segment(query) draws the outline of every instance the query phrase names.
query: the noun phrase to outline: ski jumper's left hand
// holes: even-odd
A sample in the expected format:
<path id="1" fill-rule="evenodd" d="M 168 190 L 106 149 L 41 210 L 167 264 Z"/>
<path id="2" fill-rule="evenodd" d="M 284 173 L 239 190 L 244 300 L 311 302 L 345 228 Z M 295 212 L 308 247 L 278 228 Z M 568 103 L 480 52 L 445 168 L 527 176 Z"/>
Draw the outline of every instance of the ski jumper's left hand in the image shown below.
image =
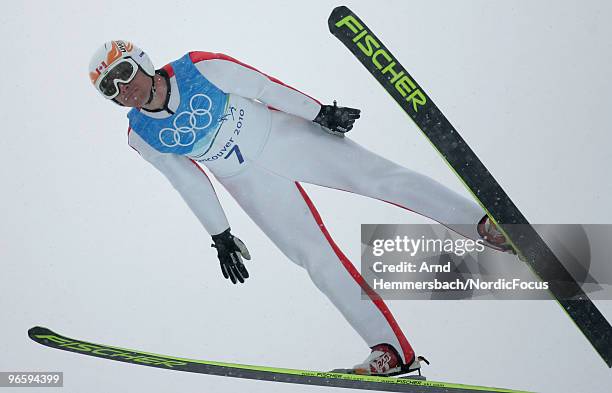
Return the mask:
<path id="1" fill-rule="evenodd" d="M 245 245 L 241 240 L 230 233 L 230 228 L 221 233 L 211 237 L 215 243 L 210 246 L 217 249 L 218 257 L 220 264 L 222 273 L 225 278 L 231 280 L 234 285 L 237 281 L 244 284 L 244 280 L 249 277 L 248 272 L 243 263 L 242 258 L 249 260 L 251 259 L 249 252 Z"/>
<path id="2" fill-rule="evenodd" d="M 345 133 L 351 130 L 356 119 L 360 118 L 360 111 L 361 110 L 347 107 L 338 107 L 336 101 L 333 101 L 334 106 L 328 105 L 322 105 L 320 111 L 313 122 L 317 123 L 324 127 L 325 130 L 337 136 L 344 136 Z"/>

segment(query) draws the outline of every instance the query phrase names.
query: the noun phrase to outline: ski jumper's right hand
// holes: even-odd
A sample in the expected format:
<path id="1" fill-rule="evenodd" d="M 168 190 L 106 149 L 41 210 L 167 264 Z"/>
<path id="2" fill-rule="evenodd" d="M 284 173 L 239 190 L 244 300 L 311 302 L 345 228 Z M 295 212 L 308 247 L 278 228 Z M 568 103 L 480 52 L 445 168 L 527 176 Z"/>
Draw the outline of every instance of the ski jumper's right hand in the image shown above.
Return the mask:
<path id="1" fill-rule="evenodd" d="M 339 136 L 344 136 L 345 133 L 351 130 L 356 119 L 360 118 L 360 110 L 346 107 L 338 107 L 336 101 L 333 101 L 334 106 L 328 105 L 322 105 L 320 110 L 313 122 L 317 123 L 324 127 L 325 130 L 332 134 Z"/>
<path id="2" fill-rule="evenodd" d="M 249 275 L 242 261 L 242 258 L 249 260 L 251 259 L 249 252 L 245 245 L 241 240 L 230 233 L 230 228 L 221 233 L 216 235 L 212 235 L 212 239 L 215 243 L 210 246 L 217 249 L 218 257 L 223 275 L 226 279 L 230 279 L 234 285 L 237 281 L 244 284 L 244 280 L 249 277 Z"/>

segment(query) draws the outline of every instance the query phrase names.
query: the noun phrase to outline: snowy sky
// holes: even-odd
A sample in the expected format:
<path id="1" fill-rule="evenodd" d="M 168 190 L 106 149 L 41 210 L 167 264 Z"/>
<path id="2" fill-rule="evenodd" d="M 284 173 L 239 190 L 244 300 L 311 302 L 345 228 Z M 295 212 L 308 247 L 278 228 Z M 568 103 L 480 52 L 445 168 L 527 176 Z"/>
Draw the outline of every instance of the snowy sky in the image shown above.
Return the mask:
<path id="1" fill-rule="evenodd" d="M 224 2 L 196 1 L 30 1 L 6 2 L 0 16 L 1 50 L 4 55 L 0 94 L 5 124 L 0 161 L 2 223 L 0 227 L 0 371 L 29 370 L 65 371 L 65 392 L 149 391 L 222 392 L 311 392 L 331 389 L 166 372 L 49 350 L 30 341 L 25 333 L 30 326 L 43 325 L 70 336 L 101 343 L 191 358 L 318 370 L 352 366 L 367 357 L 368 349 L 300 269 L 285 258 L 216 182 L 217 191 L 235 232 L 246 242 L 255 260 L 248 264 L 252 277 L 246 286 L 234 287 L 222 278 L 208 235 L 166 180 L 126 144 L 127 112 L 105 101 L 92 89 L 86 72 L 90 56 L 103 41 L 127 38 L 146 50 L 158 68 L 193 49 L 227 53 L 323 101 L 362 108 L 362 117 L 349 137 L 381 155 L 434 178 L 461 193 L 468 194 L 418 130 L 368 73 L 327 29 L 327 17 L 337 2 L 240 1 Z M 430 95 L 532 223 L 612 223 L 610 168 L 612 65 L 612 6 L 607 1 L 350 1 L 346 2 L 372 29 Z M 430 379 L 547 392 L 595 392 L 612 383 L 611 373 L 554 301 L 393 302 L 388 303 L 417 352 L 433 361 L 424 371 Z M 306 186 L 337 243 L 354 262 L 359 260 L 360 223 L 421 223 L 427 220 L 379 202 L 336 191 Z M 612 301 L 597 303 L 612 320 Z"/>

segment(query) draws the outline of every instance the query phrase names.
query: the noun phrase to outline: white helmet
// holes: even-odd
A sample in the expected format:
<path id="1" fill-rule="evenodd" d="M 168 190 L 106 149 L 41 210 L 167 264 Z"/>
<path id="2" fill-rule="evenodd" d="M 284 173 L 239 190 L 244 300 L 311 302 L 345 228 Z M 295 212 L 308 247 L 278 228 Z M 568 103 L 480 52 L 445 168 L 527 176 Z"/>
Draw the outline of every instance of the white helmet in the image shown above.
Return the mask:
<path id="1" fill-rule="evenodd" d="M 120 92 L 116 82 L 122 82 L 127 83 L 132 80 L 139 68 L 150 76 L 155 76 L 155 69 L 148 55 L 141 49 L 129 41 L 117 40 L 107 42 L 96 51 L 92 57 L 89 66 L 89 75 L 92 82 L 96 88 L 105 98 L 112 99 L 116 97 Z M 123 68 L 123 72 L 105 79 L 111 71 L 115 69 L 120 64 L 124 64 Z"/>

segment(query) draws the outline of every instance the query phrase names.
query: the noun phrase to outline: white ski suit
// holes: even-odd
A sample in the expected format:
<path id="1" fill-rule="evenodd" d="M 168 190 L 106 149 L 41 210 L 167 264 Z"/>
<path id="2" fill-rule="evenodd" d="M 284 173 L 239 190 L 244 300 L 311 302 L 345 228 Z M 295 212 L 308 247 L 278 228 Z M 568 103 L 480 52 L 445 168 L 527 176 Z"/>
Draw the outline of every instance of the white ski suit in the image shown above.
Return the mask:
<path id="1" fill-rule="evenodd" d="M 382 343 L 394 345 L 406 363 L 412 361 L 415 353 L 385 303 L 365 282 L 359 272 L 333 241 L 314 205 L 300 183 L 309 183 L 346 191 L 378 199 L 418 213 L 451 227 L 455 224 L 477 223 L 484 213 L 478 205 L 425 176 L 405 168 L 367 150 L 350 139 L 331 135 L 313 121 L 322 106 L 318 101 L 228 56 L 204 52 L 190 52 L 182 58 L 183 65 L 172 63 L 163 68 L 170 81 L 171 94 L 166 110 L 155 112 L 136 110 L 140 120 L 130 116 L 129 144 L 166 176 L 211 235 L 222 233 L 230 226 L 211 184 L 199 164 L 204 164 L 252 219 L 288 258 L 305 269 L 316 286 L 323 292 L 370 347 Z M 154 128 L 149 119 L 175 119 L 171 126 Z M 371 301 L 362 301 L 361 290 L 367 293 Z M 474 232 L 463 235 L 479 239 L 474 224 Z M 223 115 L 214 118 L 214 109 Z M 218 101 L 224 108 L 214 108 Z"/>

